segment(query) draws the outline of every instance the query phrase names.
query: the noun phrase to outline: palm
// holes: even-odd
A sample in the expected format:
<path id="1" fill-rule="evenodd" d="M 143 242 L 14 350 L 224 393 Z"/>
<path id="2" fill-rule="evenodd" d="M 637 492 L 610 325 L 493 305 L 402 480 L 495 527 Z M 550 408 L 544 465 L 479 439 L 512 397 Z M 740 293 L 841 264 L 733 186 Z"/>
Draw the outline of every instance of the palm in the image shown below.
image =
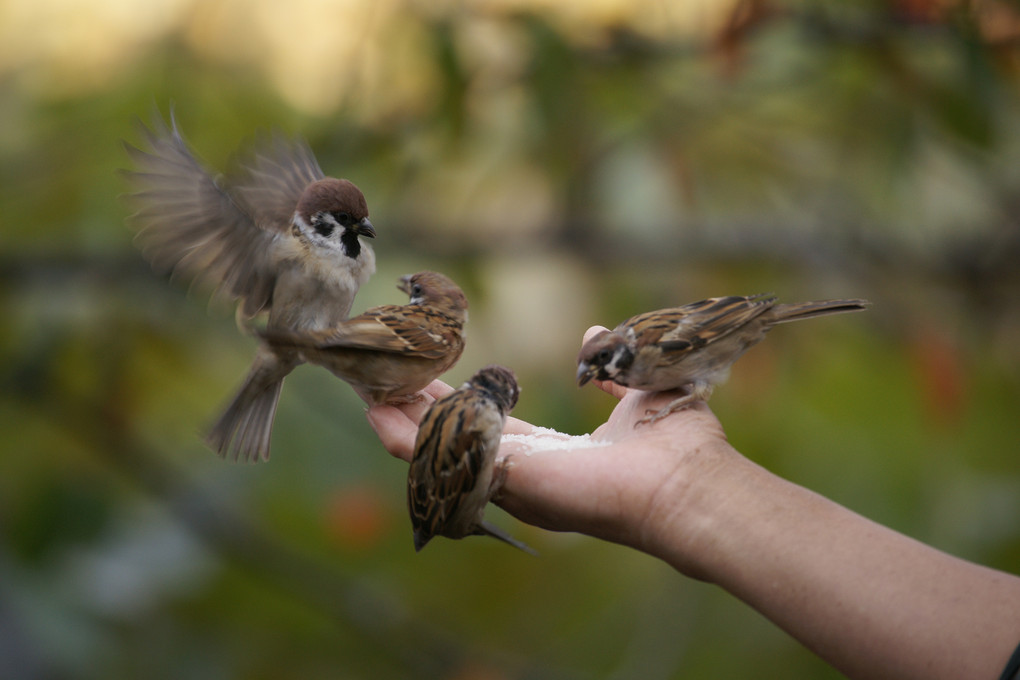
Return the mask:
<path id="1" fill-rule="evenodd" d="M 696 453 L 704 444 L 726 440 L 720 425 L 704 403 L 650 425 L 634 426 L 651 409 L 659 409 L 677 395 L 670 393 L 646 393 L 600 382 L 598 386 L 621 400 L 608 419 L 583 442 L 564 434 L 550 434 L 522 420 L 509 417 L 504 433 L 528 436 L 526 442 L 516 437 L 502 444 L 499 455 L 511 457 L 512 467 L 497 503 L 523 521 L 555 531 L 578 531 L 638 547 L 645 541 L 632 522 L 635 515 L 647 514 L 647 507 L 665 483 L 676 483 L 677 470 L 687 454 Z M 411 456 L 418 423 L 431 402 L 452 389 L 437 380 L 426 388 L 423 401 L 396 406 L 376 406 L 369 411 L 369 419 L 389 453 L 408 461 Z"/>

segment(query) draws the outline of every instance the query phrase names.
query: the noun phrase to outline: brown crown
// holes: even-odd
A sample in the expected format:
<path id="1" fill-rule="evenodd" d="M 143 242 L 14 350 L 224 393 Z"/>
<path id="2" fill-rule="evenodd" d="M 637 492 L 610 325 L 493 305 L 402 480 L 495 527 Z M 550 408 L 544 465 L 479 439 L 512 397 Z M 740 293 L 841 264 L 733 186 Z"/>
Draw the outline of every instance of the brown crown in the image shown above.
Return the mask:
<path id="1" fill-rule="evenodd" d="M 357 222 L 368 216 L 368 210 L 367 203 L 363 194 L 353 183 L 344 179 L 326 178 L 317 181 L 308 186 L 303 193 L 297 205 L 297 210 L 302 216 L 309 218 L 319 212 L 326 211 L 337 211 L 349 213 Z"/>

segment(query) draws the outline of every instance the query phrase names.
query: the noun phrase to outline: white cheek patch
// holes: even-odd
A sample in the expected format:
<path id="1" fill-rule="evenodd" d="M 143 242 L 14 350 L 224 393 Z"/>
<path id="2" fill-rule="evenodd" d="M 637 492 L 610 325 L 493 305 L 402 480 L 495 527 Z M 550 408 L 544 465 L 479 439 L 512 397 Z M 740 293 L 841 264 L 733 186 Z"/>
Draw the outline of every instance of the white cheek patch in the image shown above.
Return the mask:
<path id="1" fill-rule="evenodd" d="M 294 219 L 294 223 L 307 241 L 329 251 L 338 251 L 343 252 L 343 246 L 339 237 L 343 234 L 344 229 L 332 216 L 327 213 L 323 217 L 332 224 L 334 228 L 330 236 L 325 236 L 319 233 L 313 226 L 303 219 L 299 213 L 295 212 Z"/>
<path id="2" fill-rule="evenodd" d="M 614 378 L 621 372 L 621 368 L 618 363 L 623 353 L 617 352 L 609 363 L 605 365 L 604 369 L 609 376 Z"/>

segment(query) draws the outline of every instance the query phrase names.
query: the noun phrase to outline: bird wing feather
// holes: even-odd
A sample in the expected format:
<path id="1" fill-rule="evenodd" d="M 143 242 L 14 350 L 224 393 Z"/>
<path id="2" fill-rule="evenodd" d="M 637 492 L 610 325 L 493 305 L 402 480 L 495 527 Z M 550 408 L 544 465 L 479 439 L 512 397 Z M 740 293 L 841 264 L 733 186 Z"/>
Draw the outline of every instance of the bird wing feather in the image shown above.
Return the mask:
<path id="1" fill-rule="evenodd" d="M 408 354 L 426 358 L 441 358 L 447 355 L 455 341 L 456 331 L 454 322 L 433 310 L 423 307 L 407 305 L 378 307 L 343 323 L 331 331 L 323 333 L 323 337 L 317 345 L 319 349 L 344 348 L 354 348 Z"/>
<path id="2" fill-rule="evenodd" d="M 641 326 L 643 338 L 650 344 L 654 343 L 666 350 L 682 353 L 694 350 L 719 340 L 747 324 L 773 306 L 776 299 L 766 296 L 731 296 L 711 298 L 672 309 L 640 315 L 625 322 L 624 326 L 634 327 Z"/>
<path id="3" fill-rule="evenodd" d="M 449 356 L 452 348 L 461 342 L 458 333 L 460 326 L 456 321 L 435 310 L 415 305 L 389 305 L 374 308 L 358 316 L 345 321 L 332 328 L 319 331 L 288 331 L 272 330 L 259 332 L 262 336 L 272 343 L 328 351 L 332 349 L 357 349 L 411 355 L 427 359 L 438 359 Z"/>
<path id="4" fill-rule="evenodd" d="M 126 148 L 137 169 L 124 172 L 132 189 L 125 199 L 136 211 L 127 220 L 137 231 L 137 237 L 143 253 L 156 269 L 184 277 L 194 283 L 212 288 L 214 297 L 243 300 L 243 313 L 252 317 L 270 304 L 275 283 L 274 253 L 279 237 L 279 232 L 260 229 L 251 216 L 227 189 L 222 177 L 214 178 L 194 156 L 181 136 L 171 112 L 170 127 L 157 115 L 153 129 L 143 128 L 148 151 L 126 144 Z"/>
<path id="5" fill-rule="evenodd" d="M 431 408 L 419 428 L 420 438 L 415 447 L 415 456 L 409 476 L 408 498 L 414 529 L 429 537 L 442 533 L 442 527 L 461 511 L 462 506 L 476 488 L 489 451 L 498 441 L 502 428 L 502 419 L 493 405 L 471 403 L 479 398 L 476 392 L 468 390 L 455 392 Z M 455 455 L 448 455 L 447 451 L 454 451 Z"/>
<path id="6" fill-rule="evenodd" d="M 289 226 L 300 198 L 309 185 L 324 178 L 324 174 L 307 144 L 302 139 L 289 139 L 277 131 L 269 135 L 257 137 L 248 147 L 235 158 L 231 179 L 232 193 L 249 214 L 253 216 L 258 227 L 267 231 L 279 230 Z"/>

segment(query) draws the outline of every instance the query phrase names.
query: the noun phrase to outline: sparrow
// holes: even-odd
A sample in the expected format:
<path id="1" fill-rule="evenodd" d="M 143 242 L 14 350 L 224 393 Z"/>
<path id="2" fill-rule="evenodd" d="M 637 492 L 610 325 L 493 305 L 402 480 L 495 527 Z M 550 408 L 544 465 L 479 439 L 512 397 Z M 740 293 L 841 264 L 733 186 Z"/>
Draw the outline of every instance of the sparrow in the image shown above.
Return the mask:
<path id="1" fill-rule="evenodd" d="M 419 551 L 436 535 L 457 539 L 472 535 L 489 535 L 532 554 L 533 550 L 483 520 L 486 504 L 503 486 L 508 468 L 508 458 L 496 461 L 506 417 L 518 401 L 520 391 L 514 373 L 502 366 L 487 366 L 479 371 L 458 389 L 434 402 L 425 413 L 420 423 L 408 476 L 408 504 L 412 525 L 415 550 Z"/>
<path id="2" fill-rule="evenodd" d="M 444 274 L 425 271 L 401 277 L 397 287 L 410 296 L 409 304 L 378 306 L 324 330 L 282 331 L 267 329 L 259 334 L 277 351 L 295 351 L 305 361 L 325 368 L 348 383 L 369 406 L 386 403 L 405 403 L 421 398 L 417 393 L 455 364 L 460 357 L 465 345 L 463 327 L 467 319 L 467 300 L 460 288 Z"/>
<path id="3" fill-rule="evenodd" d="M 348 180 L 325 177 L 309 147 L 302 140 L 289 140 L 277 134 L 259 139 L 241 150 L 228 173 L 213 176 L 184 142 L 171 110 L 169 127 L 158 113 L 152 130 L 142 125 L 146 149 L 124 144 L 135 169 L 123 171 L 132 190 L 125 198 L 136 211 L 127 220 L 137 231 L 137 241 L 144 255 L 156 269 L 213 288 L 213 297 L 236 301 L 239 325 L 264 316 L 266 329 L 303 331 L 327 328 L 348 317 L 356 293 L 375 271 L 375 253 L 360 238 L 376 236 L 362 192 Z M 222 456 L 248 461 L 269 460 L 272 426 L 284 378 L 301 362 L 297 352 L 260 347 L 242 385 L 206 437 L 207 443 Z"/>
<path id="4" fill-rule="evenodd" d="M 735 296 L 711 298 L 681 306 L 641 314 L 624 321 L 611 331 L 602 331 L 584 343 L 578 356 L 577 381 L 580 387 L 593 378 L 644 391 L 665 391 L 686 387 L 687 393 L 656 412 L 652 411 L 635 425 L 654 422 L 692 404 L 709 398 L 715 385 L 725 381 L 732 365 L 745 351 L 762 340 L 773 325 L 829 314 L 862 311 L 870 302 L 859 299 L 840 299 L 778 305 L 774 296 L 758 295 L 746 297 Z"/>

